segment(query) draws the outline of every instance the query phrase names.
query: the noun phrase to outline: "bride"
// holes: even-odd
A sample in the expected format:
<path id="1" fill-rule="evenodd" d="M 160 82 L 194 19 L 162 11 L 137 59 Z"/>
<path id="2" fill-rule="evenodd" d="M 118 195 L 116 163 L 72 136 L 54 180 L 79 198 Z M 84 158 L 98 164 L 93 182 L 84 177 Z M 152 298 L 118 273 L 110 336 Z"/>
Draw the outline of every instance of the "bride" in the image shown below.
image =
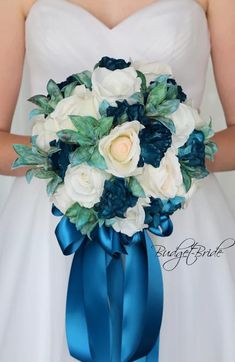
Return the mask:
<path id="1" fill-rule="evenodd" d="M 197 192 L 186 210 L 180 210 L 173 215 L 174 231 L 172 235 L 162 239 L 152 236 L 161 263 L 164 285 L 164 308 L 160 339 L 159 362 L 233 362 L 235 354 L 235 223 L 213 172 L 235 170 L 235 67 L 235 5 L 234 0 L 108 0 L 14 0 L 8 1 L 0 0 L 0 110 L 0 174 L 17 176 L 0 219 L 0 362 L 63 362 L 76 361 L 69 354 L 65 336 L 64 315 L 66 292 L 72 256 L 63 256 L 54 235 L 54 229 L 57 222 L 50 212 L 50 205 L 42 183 L 36 179 L 28 186 L 24 177 L 25 169 L 11 170 L 11 165 L 17 156 L 13 151 L 12 144 L 17 143 L 29 144 L 29 136 L 11 134 L 10 129 L 22 77 L 23 62 L 26 56 L 30 72 L 30 95 L 46 93 L 46 82 L 50 77 L 59 83 L 70 74 L 91 68 L 96 61 L 105 55 L 124 59 L 157 61 L 170 64 L 177 80 L 191 99 L 194 107 L 200 109 L 209 57 L 211 53 L 217 86 L 227 122 L 227 128 L 215 134 L 214 139 L 219 148 L 214 162 L 208 162 L 207 166 L 211 173 Z M 178 262 L 160 251 L 190 250 L 193 241 L 202 257 L 183 258 Z M 220 247 L 221 253 L 212 253 Z"/>

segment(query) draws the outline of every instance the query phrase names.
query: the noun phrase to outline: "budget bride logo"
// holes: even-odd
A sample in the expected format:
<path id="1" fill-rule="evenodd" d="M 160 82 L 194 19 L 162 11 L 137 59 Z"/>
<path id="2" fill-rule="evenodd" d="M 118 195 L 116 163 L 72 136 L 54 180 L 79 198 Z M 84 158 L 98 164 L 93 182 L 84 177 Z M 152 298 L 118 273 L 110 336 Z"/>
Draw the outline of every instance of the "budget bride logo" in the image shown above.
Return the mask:
<path id="1" fill-rule="evenodd" d="M 156 257 L 160 257 L 163 261 L 162 266 L 164 270 L 168 271 L 172 271 L 181 264 L 184 263 L 188 266 L 192 266 L 201 260 L 207 258 L 215 260 L 221 257 L 230 249 L 235 246 L 235 239 L 231 238 L 227 238 L 222 241 L 214 248 L 209 248 L 192 238 L 187 238 L 178 245 L 173 249 L 169 250 L 166 246 L 158 244 L 152 244 L 155 249 L 155 253 Z"/>

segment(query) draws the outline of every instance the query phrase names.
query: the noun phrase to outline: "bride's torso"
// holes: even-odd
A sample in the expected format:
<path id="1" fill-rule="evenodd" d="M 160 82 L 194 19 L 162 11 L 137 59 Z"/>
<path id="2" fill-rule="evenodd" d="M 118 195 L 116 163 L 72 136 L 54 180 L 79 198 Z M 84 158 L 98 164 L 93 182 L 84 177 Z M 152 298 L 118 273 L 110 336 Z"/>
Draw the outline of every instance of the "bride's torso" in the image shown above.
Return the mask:
<path id="1" fill-rule="evenodd" d="M 204 88 L 208 61 L 210 53 L 210 36 L 206 16 L 202 6 L 194 0 L 158 0 L 138 10 L 120 22 L 112 28 L 109 27 L 83 7 L 67 0 L 36 0 L 28 12 L 25 25 L 26 57 L 30 72 L 31 93 L 45 93 L 47 79 L 51 78 L 58 82 L 63 80 L 69 75 L 92 67 L 102 56 L 106 55 L 114 57 L 137 60 L 145 59 L 169 63 L 177 80 L 183 87 L 192 100 L 195 107 L 200 107 Z"/>

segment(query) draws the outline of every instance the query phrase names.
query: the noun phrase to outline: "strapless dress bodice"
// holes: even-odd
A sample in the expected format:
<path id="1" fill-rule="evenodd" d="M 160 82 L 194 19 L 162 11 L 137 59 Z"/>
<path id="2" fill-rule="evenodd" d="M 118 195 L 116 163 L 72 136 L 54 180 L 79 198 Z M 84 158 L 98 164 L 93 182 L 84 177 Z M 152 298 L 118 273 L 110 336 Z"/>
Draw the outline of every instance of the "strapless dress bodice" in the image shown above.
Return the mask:
<path id="1" fill-rule="evenodd" d="M 25 38 L 26 44 L 26 60 L 29 66 L 30 78 L 30 94 L 45 93 L 47 81 L 51 78 L 58 82 L 62 81 L 69 75 L 87 69 L 91 69 L 96 62 L 104 55 L 121 58 L 136 60 L 146 60 L 164 62 L 170 64 L 177 80 L 184 88 L 195 107 L 199 108 L 202 99 L 210 50 L 210 37 L 207 21 L 204 10 L 195 0 L 158 0 L 131 15 L 116 26 L 110 29 L 94 16 L 80 6 L 73 3 L 68 0 L 36 0 L 30 10 L 26 20 Z"/>

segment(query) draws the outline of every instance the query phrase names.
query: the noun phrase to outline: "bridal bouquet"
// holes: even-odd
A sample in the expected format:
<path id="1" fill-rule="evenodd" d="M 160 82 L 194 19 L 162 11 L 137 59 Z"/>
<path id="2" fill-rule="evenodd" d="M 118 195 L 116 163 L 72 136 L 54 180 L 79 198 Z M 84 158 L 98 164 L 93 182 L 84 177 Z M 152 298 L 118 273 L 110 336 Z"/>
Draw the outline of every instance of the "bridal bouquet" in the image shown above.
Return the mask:
<path id="1" fill-rule="evenodd" d="M 170 216 L 178 209 L 186 206 L 201 179 L 209 175 L 205 165 L 205 158 L 213 159 L 217 147 L 210 139 L 213 135 L 211 123 L 202 120 L 197 110 L 192 107 L 181 86 L 177 84 L 168 65 L 158 63 L 134 62 L 111 58 L 104 56 L 94 67 L 92 71 L 84 71 L 70 76 L 63 82 L 59 84 L 52 80 L 47 83 L 47 95 L 36 95 L 28 99 L 38 107 L 29 114 L 33 122 L 32 133 L 32 146 L 14 145 L 14 149 L 19 156 L 12 167 L 31 166 L 26 175 L 28 182 L 34 177 L 48 180 L 47 191 L 53 206 L 53 213 L 63 217 L 56 230 L 57 237 L 64 254 L 70 254 L 77 251 L 86 253 L 97 244 L 114 259 L 123 254 L 130 254 L 140 244 L 145 246 L 148 264 L 156 269 L 157 261 L 151 259 L 150 242 L 145 228 L 160 236 L 170 235 L 172 228 Z M 86 296 L 81 296 L 82 291 L 77 293 L 82 297 L 77 302 L 86 312 L 84 335 L 89 334 L 87 352 L 91 359 L 98 360 L 99 353 L 102 361 L 111 361 L 110 353 L 118 355 L 117 361 L 131 361 L 146 355 L 151 351 L 158 336 L 156 329 L 161 324 L 156 316 L 155 325 L 151 326 L 155 312 L 148 310 L 148 303 L 144 305 L 142 317 L 138 320 L 137 313 L 133 316 L 127 301 L 128 295 L 126 288 L 133 288 L 129 285 L 125 287 L 120 279 L 120 269 L 112 284 L 108 276 L 105 284 L 110 285 L 106 291 L 110 301 L 118 291 L 109 292 L 116 285 L 121 285 L 123 310 L 117 323 L 113 325 L 113 335 L 117 341 L 112 345 L 108 331 L 102 337 L 95 334 L 96 325 L 92 317 L 98 318 L 86 305 Z M 72 300 L 72 291 L 76 289 L 72 276 L 68 294 L 68 328 L 67 333 L 70 347 L 73 343 L 72 328 L 76 315 L 71 320 Z M 88 256 L 95 252 L 91 250 L 89 255 L 79 261 L 86 259 L 85 268 L 90 264 L 91 271 L 97 261 L 93 254 L 92 264 Z M 125 333 L 136 337 L 129 346 L 124 348 L 125 340 Z M 77 352 L 71 352 L 76 359 L 87 360 L 77 345 Z M 78 284 L 81 277 L 90 273 L 77 265 Z M 141 278 L 144 268 L 138 256 L 141 248 L 136 255 L 140 267 L 139 271 L 132 270 Z M 108 330 L 107 315 L 102 309 L 103 320 L 102 325 Z M 146 318 L 150 322 L 147 329 L 143 329 L 143 322 Z M 150 270 L 147 274 L 150 289 L 152 276 Z M 156 293 L 152 292 L 151 300 L 157 301 Z M 144 292 L 142 288 L 138 299 L 141 308 L 141 296 Z M 95 283 L 87 275 L 86 283 Z M 144 343 L 144 336 L 147 332 L 149 341 Z M 125 324 L 130 316 L 132 325 Z M 126 273 L 130 274 L 127 260 Z M 134 306 L 136 297 L 134 293 L 132 301 Z M 133 279 L 132 284 L 144 288 L 136 283 Z M 136 264 L 133 258 L 129 265 Z"/>
<path id="2" fill-rule="evenodd" d="M 212 159 L 217 146 L 209 140 L 213 133 L 210 124 L 204 123 L 196 110 L 186 103 L 186 96 L 174 79 L 169 66 L 156 63 L 128 63 L 121 59 L 113 59 L 104 56 L 96 65 L 92 72 L 86 71 L 71 76 L 64 82 L 57 84 L 51 79 L 47 85 L 48 95 L 37 95 L 28 99 L 39 107 L 32 112 L 34 124 L 33 128 L 32 147 L 17 145 L 13 146 L 19 157 L 13 165 L 14 168 L 27 165 L 32 167 L 26 174 L 28 182 L 33 176 L 50 180 L 47 186 L 47 191 L 54 205 L 73 222 L 81 233 L 89 235 L 96 225 L 111 227 L 116 231 L 131 236 L 136 232 L 151 227 L 160 228 L 162 216 L 167 217 L 183 205 L 191 196 L 196 187 L 196 181 L 208 175 L 205 165 L 205 157 Z"/>

